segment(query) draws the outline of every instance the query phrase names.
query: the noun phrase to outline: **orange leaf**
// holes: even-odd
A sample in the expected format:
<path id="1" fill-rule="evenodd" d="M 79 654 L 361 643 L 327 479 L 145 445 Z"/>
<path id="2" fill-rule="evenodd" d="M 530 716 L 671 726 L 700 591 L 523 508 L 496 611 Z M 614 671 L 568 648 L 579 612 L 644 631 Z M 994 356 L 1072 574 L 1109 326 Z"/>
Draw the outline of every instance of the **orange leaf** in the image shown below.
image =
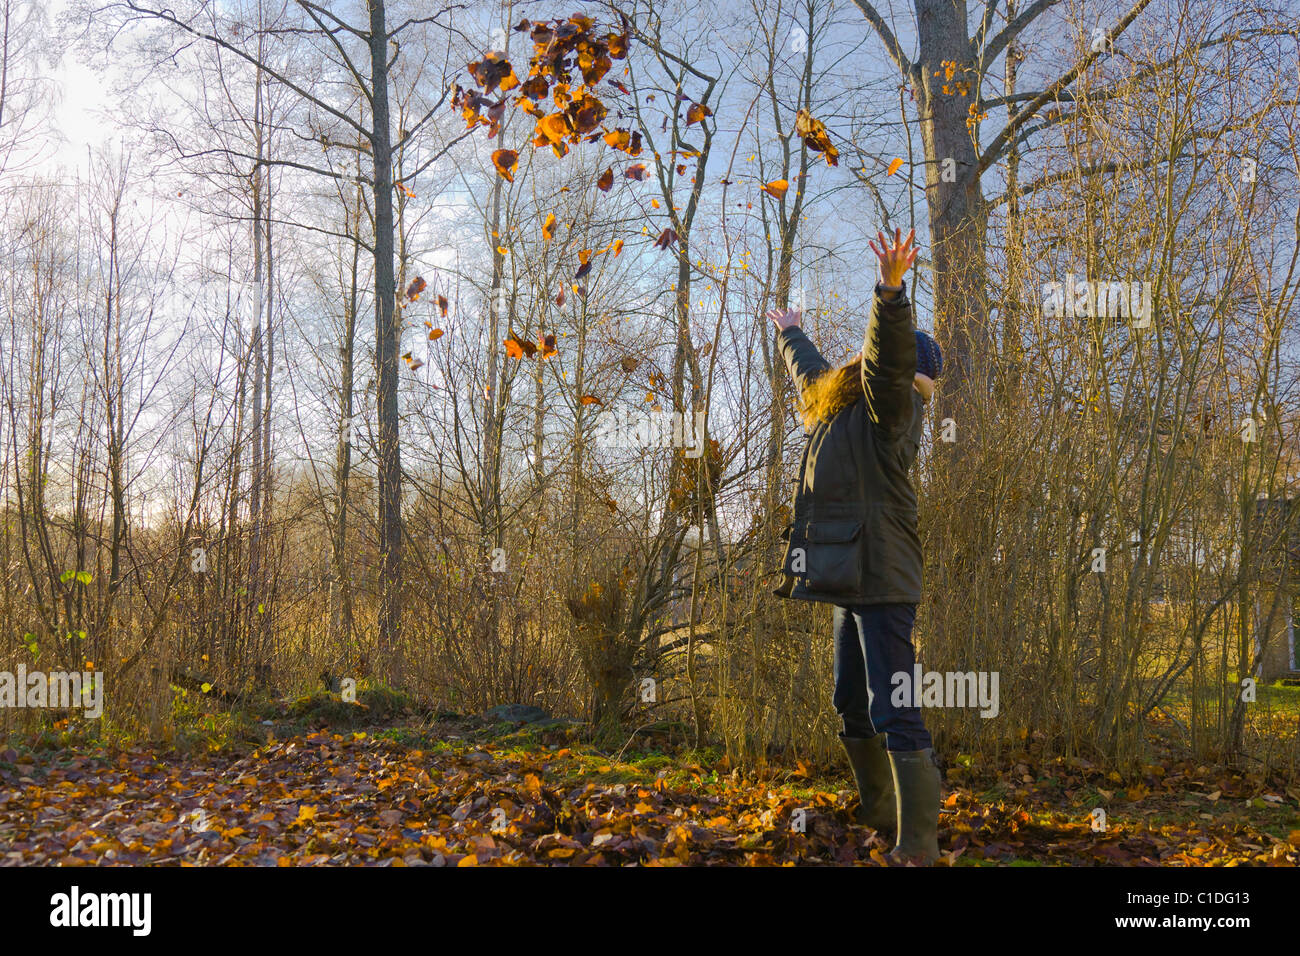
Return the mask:
<path id="1" fill-rule="evenodd" d="M 556 219 L 553 213 L 547 215 L 542 227 L 543 237 L 545 241 L 550 241 L 554 236 L 554 230 Z"/>
<path id="2" fill-rule="evenodd" d="M 697 103 L 692 103 L 687 112 L 687 126 L 700 122 L 707 117 L 712 115 L 712 111 L 707 106 Z"/>
<path id="3" fill-rule="evenodd" d="M 895 158 L 890 163 L 887 170 L 886 176 L 892 175 L 900 169 L 903 164 L 903 160 L 900 158 Z"/>
<path id="4" fill-rule="evenodd" d="M 565 114 L 561 113 L 551 113 L 537 123 L 537 130 L 539 137 L 544 139 L 543 146 L 547 143 L 554 144 L 560 144 L 570 131 Z"/>
<path id="5" fill-rule="evenodd" d="M 789 186 L 788 180 L 780 179 L 768 183 L 762 187 L 763 191 L 778 199 L 783 198 L 787 191 Z"/>
<path id="6" fill-rule="evenodd" d="M 434 328 L 428 334 L 428 341 L 435 341 L 444 335 L 444 331 L 440 328 Z"/>
<path id="7" fill-rule="evenodd" d="M 504 342 L 507 354 L 510 358 L 517 359 L 521 359 L 526 355 L 530 358 L 534 356 L 537 351 L 537 346 L 529 340 L 522 340 L 512 333 Z"/>

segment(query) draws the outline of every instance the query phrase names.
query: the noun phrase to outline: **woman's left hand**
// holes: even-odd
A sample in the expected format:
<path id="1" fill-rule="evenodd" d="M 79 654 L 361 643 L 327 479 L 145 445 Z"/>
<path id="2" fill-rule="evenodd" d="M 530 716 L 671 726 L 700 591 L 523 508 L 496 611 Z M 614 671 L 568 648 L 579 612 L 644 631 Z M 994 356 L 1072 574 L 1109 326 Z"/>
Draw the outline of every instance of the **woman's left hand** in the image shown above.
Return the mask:
<path id="1" fill-rule="evenodd" d="M 892 246 L 883 233 L 878 231 L 877 236 L 880 246 L 873 240 L 868 243 L 878 258 L 882 286 L 900 288 L 903 278 L 916 259 L 918 250 L 912 245 L 914 238 L 914 229 L 910 231 L 905 239 L 901 239 L 901 229 L 896 229 Z"/>

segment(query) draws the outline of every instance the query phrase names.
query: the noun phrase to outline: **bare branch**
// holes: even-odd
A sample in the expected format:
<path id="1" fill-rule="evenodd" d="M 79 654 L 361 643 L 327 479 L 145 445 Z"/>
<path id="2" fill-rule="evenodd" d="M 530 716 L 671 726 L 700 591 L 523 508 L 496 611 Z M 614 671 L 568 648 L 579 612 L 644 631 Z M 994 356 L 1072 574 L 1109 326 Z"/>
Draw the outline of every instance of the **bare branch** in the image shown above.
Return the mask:
<path id="1" fill-rule="evenodd" d="M 1025 125 L 1043 105 L 1052 100 L 1063 90 L 1075 81 L 1082 72 L 1102 55 L 1105 45 L 1101 50 L 1091 52 L 1080 60 L 1076 65 L 1051 84 L 1024 108 L 1012 116 L 980 158 L 975 172 L 976 176 L 982 174 L 998 160 L 1021 127 Z M 1120 35 L 1142 13 L 1152 0 L 1138 0 L 1129 11 L 1106 35 L 1108 43 Z"/>
<path id="2" fill-rule="evenodd" d="M 126 7 L 142 15 L 162 20 L 197 38 L 205 40 L 231 52 L 262 71 L 295 92 L 304 99 L 338 119 L 366 138 L 370 138 L 371 133 L 351 117 L 316 97 L 291 80 L 245 51 L 214 35 L 202 31 L 180 20 L 168 10 L 159 10 L 139 5 L 133 0 L 124 0 Z"/>
<path id="3" fill-rule="evenodd" d="M 859 8 L 878 35 L 901 73 L 905 77 L 911 77 L 913 67 L 909 59 L 903 51 L 896 37 L 869 0 L 854 0 L 855 5 Z"/>
<path id="4" fill-rule="evenodd" d="M 986 64 L 994 62 L 1008 44 L 1026 29 L 1029 25 L 1050 8 L 1060 2 L 1060 0 L 1036 0 L 998 33 L 986 47 L 976 47 L 980 60 Z M 987 18 L 983 25 L 977 38 L 977 43 L 982 42 Z"/>
<path id="5" fill-rule="evenodd" d="M 373 104 L 372 96 L 365 80 L 332 30 L 328 28 L 317 14 L 317 8 L 306 0 L 298 0 L 299 4 L 308 15 L 317 25 L 322 33 L 327 36 L 339 54 L 368 103 Z M 365 35 L 355 29 L 344 24 L 327 11 L 323 11 L 348 31 L 364 39 Z"/>

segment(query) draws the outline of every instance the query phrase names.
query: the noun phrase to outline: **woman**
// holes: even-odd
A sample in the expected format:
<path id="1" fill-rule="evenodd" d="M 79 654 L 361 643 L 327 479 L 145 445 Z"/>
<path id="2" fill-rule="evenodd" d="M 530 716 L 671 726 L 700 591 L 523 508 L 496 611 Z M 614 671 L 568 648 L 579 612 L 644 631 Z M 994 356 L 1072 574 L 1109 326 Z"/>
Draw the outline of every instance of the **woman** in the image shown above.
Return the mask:
<path id="1" fill-rule="evenodd" d="M 913 674 L 915 654 L 911 633 L 921 592 L 922 557 L 917 527 L 917 501 L 908 473 L 918 451 L 924 408 L 943 363 L 935 340 L 915 329 L 903 278 L 915 259 L 914 230 L 902 242 L 897 229 L 892 246 L 881 232 L 870 246 L 879 259 L 880 273 L 861 354 L 834 371 L 799 327 L 798 310 L 771 310 L 768 315 L 778 328 L 778 346 L 797 389 L 809 441 L 803 455 L 783 569 L 785 582 L 775 591 L 779 596 L 834 604 L 834 703 L 843 725 L 841 735 L 861 796 L 855 820 L 879 830 L 897 826 L 897 841 L 891 859 L 928 864 L 938 858 L 939 774 L 919 707 L 895 705 L 893 674 Z"/>

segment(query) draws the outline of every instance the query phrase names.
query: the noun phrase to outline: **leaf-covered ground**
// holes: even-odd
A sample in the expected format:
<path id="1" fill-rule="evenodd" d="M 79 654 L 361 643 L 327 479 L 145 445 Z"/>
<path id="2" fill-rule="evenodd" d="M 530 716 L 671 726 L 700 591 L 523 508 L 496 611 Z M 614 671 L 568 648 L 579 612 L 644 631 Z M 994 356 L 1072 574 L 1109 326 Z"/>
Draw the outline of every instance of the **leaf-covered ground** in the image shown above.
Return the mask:
<path id="1" fill-rule="evenodd" d="M 152 751 L 0 750 L 0 861 L 7 865 L 167 864 L 172 865 L 697 865 L 882 864 L 889 845 L 870 830 L 849 825 L 853 796 L 834 767 L 817 777 L 802 765 L 759 778 L 732 770 L 725 760 L 691 753 L 615 758 L 574 743 L 483 739 L 437 725 L 413 731 L 307 731 L 244 754 L 185 755 Z M 1028 755 L 982 782 L 964 766 L 949 773 L 940 844 L 949 865 L 1296 865 L 1300 860 L 1300 795 L 1250 777 L 1183 764 L 1159 764 L 1125 786 L 1083 762 L 1046 758 L 1035 767 Z M 1090 811 L 1099 805 L 1108 813 L 1105 832 L 1094 832 Z"/>

